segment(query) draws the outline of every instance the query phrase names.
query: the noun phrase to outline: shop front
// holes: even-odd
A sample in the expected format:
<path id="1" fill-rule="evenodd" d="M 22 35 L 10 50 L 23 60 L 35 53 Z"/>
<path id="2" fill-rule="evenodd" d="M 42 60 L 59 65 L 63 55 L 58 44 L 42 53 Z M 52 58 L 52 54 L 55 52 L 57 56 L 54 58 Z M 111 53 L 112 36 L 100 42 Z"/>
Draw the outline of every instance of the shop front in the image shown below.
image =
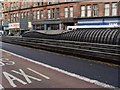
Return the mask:
<path id="1" fill-rule="evenodd" d="M 62 26 L 63 30 L 67 30 L 68 25 L 69 26 L 73 26 L 77 23 L 76 22 L 73 18 L 68 18 L 70 19 L 64 19 L 62 20 L 63 28 Z"/>
<path id="2" fill-rule="evenodd" d="M 34 21 L 33 24 L 33 30 L 61 30 L 61 21 L 53 21 L 49 20 L 51 21 Z"/>
<path id="3" fill-rule="evenodd" d="M 15 35 L 19 34 L 20 30 L 20 23 L 9 23 L 9 35 Z"/>
<path id="4" fill-rule="evenodd" d="M 36 22 L 33 22 L 32 26 L 33 24 L 33 30 L 44 30 L 44 24 L 41 23 L 43 22 L 34 21 Z"/>
<path id="5" fill-rule="evenodd" d="M 4 35 L 8 35 L 9 33 L 9 26 L 7 22 L 4 22 L 2 26 L 2 30 L 4 31 Z"/>
<path id="6" fill-rule="evenodd" d="M 80 26 L 99 26 L 100 27 L 104 26 L 111 27 L 109 26 L 118 27 L 120 24 L 120 18 L 118 17 L 103 17 L 99 18 L 94 18 L 86 19 L 82 19 L 78 20 L 77 25 Z"/>

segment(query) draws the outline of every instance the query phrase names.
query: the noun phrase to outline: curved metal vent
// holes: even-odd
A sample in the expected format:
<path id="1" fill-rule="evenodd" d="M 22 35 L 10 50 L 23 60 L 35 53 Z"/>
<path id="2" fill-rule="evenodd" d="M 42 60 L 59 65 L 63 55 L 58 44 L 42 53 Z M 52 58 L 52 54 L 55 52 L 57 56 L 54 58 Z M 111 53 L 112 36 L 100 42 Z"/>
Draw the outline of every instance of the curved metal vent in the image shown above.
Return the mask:
<path id="1" fill-rule="evenodd" d="M 36 31 L 31 31 L 27 32 L 22 35 L 24 37 L 40 38 L 51 39 L 62 40 L 66 40 L 76 41 L 85 42 L 98 43 L 107 44 L 120 45 L 120 32 L 119 28 L 104 29 L 102 28 L 103 29 L 98 28 L 100 29 L 82 29 L 73 31 L 65 32 L 67 33 L 55 34 L 54 35 L 52 34 L 53 35 L 41 33 Z"/>

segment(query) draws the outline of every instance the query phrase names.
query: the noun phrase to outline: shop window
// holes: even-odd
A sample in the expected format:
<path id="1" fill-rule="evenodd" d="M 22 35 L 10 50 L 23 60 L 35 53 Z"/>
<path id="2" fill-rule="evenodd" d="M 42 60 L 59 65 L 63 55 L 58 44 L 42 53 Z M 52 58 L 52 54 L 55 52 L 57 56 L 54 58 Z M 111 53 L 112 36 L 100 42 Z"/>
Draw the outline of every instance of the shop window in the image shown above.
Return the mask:
<path id="1" fill-rule="evenodd" d="M 47 25 L 47 30 L 59 30 L 59 24 L 49 24 L 51 25 Z"/>
<path id="2" fill-rule="evenodd" d="M 44 30 L 44 25 L 36 25 L 36 29 L 34 30 Z"/>

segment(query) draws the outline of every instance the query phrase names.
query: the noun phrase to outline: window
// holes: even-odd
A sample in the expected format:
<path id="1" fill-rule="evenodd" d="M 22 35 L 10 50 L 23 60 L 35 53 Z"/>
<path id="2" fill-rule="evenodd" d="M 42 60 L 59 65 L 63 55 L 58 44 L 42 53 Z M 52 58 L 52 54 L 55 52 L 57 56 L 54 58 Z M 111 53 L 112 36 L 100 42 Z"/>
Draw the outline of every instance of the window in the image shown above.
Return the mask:
<path id="1" fill-rule="evenodd" d="M 60 18 L 60 9 L 58 8 L 56 8 L 56 18 Z"/>
<path id="2" fill-rule="evenodd" d="M 13 2 L 12 3 L 11 1 L 10 6 L 11 4 L 10 9 L 13 10 Z"/>
<path id="3" fill-rule="evenodd" d="M 33 19 L 36 20 L 36 11 L 34 11 L 33 14 Z"/>
<path id="4" fill-rule="evenodd" d="M 21 13 L 21 18 L 23 18 L 23 13 Z"/>
<path id="5" fill-rule="evenodd" d="M 93 5 L 93 17 L 99 16 L 98 15 L 98 5 Z"/>
<path id="6" fill-rule="evenodd" d="M 25 11 L 23 14 L 23 17 L 26 17 L 27 16 Z"/>
<path id="7" fill-rule="evenodd" d="M 47 4 L 50 5 L 51 0 L 47 0 Z"/>
<path id="8" fill-rule="evenodd" d="M 5 20 L 7 20 L 7 15 L 5 15 Z M 13 18 L 13 15 L 12 16 Z"/>
<path id="9" fill-rule="evenodd" d="M 81 6 L 81 17 L 85 17 L 85 6 Z"/>
<path id="10" fill-rule="evenodd" d="M 73 7 L 70 7 L 70 17 L 73 17 Z"/>
<path id="11" fill-rule="evenodd" d="M 21 8 L 26 8 L 27 6 L 27 2 L 23 1 L 21 4 Z"/>
<path id="12" fill-rule="evenodd" d="M 44 19 L 44 11 L 42 9 L 41 14 L 41 19 Z"/>
<path id="13" fill-rule="evenodd" d="M 3 15 L 1 11 L 0 14 L 0 19 L 2 19 Z"/>
<path id="14" fill-rule="evenodd" d="M 23 8 L 23 2 L 21 2 L 21 8 Z"/>
<path id="15" fill-rule="evenodd" d="M 16 22 L 18 22 L 18 12 L 16 15 Z"/>
<path id="16" fill-rule="evenodd" d="M 109 4 L 105 4 L 104 9 L 104 14 L 105 16 L 109 16 L 110 14 L 110 5 Z"/>
<path id="17" fill-rule="evenodd" d="M 55 9 L 53 7 L 52 12 L 52 18 L 55 18 Z"/>
<path id="18" fill-rule="evenodd" d="M 37 20 L 41 19 L 40 18 L 40 11 L 37 11 Z"/>
<path id="19" fill-rule="evenodd" d="M 87 5 L 87 17 L 91 17 L 91 5 Z"/>
<path id="20" fill-rule="evenodd" d="M 28 9 L 30 6 L 30 2 L 27 2 Z"/>
<path id="21" fill-rule="evenodd" d="M 39 5 L 43 6 L 44 4 L 44 0 L 41 0 L 41 4 Z"/>
<path id="22" fill-rule="evenodd" d="M 67 2 L 67 0 L 64 0 L 64 2 Z"/>
<path id="23" fill-rule="evenodd" d="M 33 7 L 36 7 L 37 5 L 37 0 L 33 0 Z"/>
<path id="24" fill-rule="evenodd" d="M 14 20 L 13 22 L 17 21 L 16 20 L 15 17 L 16 19 L 16 14 L 12 14 L 15 16 L 13 16 Z"/>
<path id="25" fill-rule="evenodd" d="M 112 3 L 112 16 L 116 16 L 117 14 L 117 3 Z"/>
<path id="26" fill-rule="evenodd" d="M 28 13 L 28 20 L 30 20 L 30 10 Z"/>
<path id="27" fill-rule="evenodd" d="M 48 19 L 52 18 L 51 17 L 50 9 L 48 9 Z"/>
<path id="28" fill-rule="evenodd" d="M 52 0 L 52 4 L 56 3 L 55 2 L 55 0 Z"/>
<path id="29" fill-rule="evenodd" d="M 41 0 L 37 0 L 37 6 L 41 6 Z"/>
<path id="30" fill-rule="evenodd" d="M 10 16 L 11 20 L 10 18 L 12 24 L 13 20 L 13 15 L 11 14 Z"/>
<path id="31" fill-rule="evenodd" d="M 3 5 L 4 4 L 0 3 L 0 9 L 3 9 Z"/>
<path id="32" fill-rule="evenodd" d="M 64 8 L 64 17 L 67 18 L 68 18 L 68 8 Z"/>
<path id="33" fill-rule="evenodd" d="M 60 0 L 56 0 L 56 3 L 60 3 Z"/>
<path id="34" fill-rule="evenodd" d="M 14 8 L 15 10 L 18 9 L 18 2 L 15 2 L 14 4 Z"/>

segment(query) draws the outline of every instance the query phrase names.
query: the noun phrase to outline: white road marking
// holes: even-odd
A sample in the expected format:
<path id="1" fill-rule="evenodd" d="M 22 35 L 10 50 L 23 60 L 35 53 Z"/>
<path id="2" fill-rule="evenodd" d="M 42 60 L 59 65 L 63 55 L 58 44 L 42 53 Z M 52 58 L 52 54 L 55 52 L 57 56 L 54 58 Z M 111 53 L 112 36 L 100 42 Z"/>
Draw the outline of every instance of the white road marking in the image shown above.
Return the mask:
<path id="1" fill-rule="evenodd" d="M 0 63 L 0 67 L 5 66 L 5 65 L 1 60 Z"/>
<path id="2" fill-rule="evenodd" d="M 30 68 L 26 68 L 29 70 L 45 78 L 45 79 L 49 79 L 51 78 L 38 72 Z"/>
<path id="3" fill-rule="evenodd" d="M 35 61 L 31 59 L 21 56 L 11 52 L 1 49 L 0 50 L 1 50 L 5 52 L 13 55 L 26 60 L 36 64 L 41 65 L 43 66 L 51 69 L 62 73 L 73 77 L 77 78 L 81 80 L 83 80 L 87 82 L 95 84 L 106 88 L 117 88 L 119 87 L 115 87 L 113 86 L 99 81 L 90 79 L 86 77 L 82 76 L 72 73 L 68 72 L 58 68 L 54 67 L 51 66 L 37 61 Z"/>
<path id="4" fill-rule="evenodd" d="M 32 82 L 29 78 L 39 81 L 43 81 L 42 80 L 29 75 L 25 74 L 25 72 L 21 69 L 19 69 L 20 72 L 14 70 L 10 70 L 13 72 L 20 75 L 24 76 L 24 77 L 28 83 L 31 83 Z"/>
<path id="5" fill-rule="evenodd" d="M 4 89 L 4 88 L 0 83 L 0 90 Z"/>
<path id="6" fill-rule="evenodd" d="M 16 77 L 6 72 L 3 72 L 4 75 L 12 87 L 17 87 L 17 86 L 13 81 L 15 80 L 25 85 L 26 83 L 27 85 L 27 83 Z"/>
<path id="7" fill-rule="evenodd" d="M 10 59 L 4 58 L 0 58 L 0 66 L 10 65 L 14 65 L 15 63 L 15 62 L 8 60 Z"/>

